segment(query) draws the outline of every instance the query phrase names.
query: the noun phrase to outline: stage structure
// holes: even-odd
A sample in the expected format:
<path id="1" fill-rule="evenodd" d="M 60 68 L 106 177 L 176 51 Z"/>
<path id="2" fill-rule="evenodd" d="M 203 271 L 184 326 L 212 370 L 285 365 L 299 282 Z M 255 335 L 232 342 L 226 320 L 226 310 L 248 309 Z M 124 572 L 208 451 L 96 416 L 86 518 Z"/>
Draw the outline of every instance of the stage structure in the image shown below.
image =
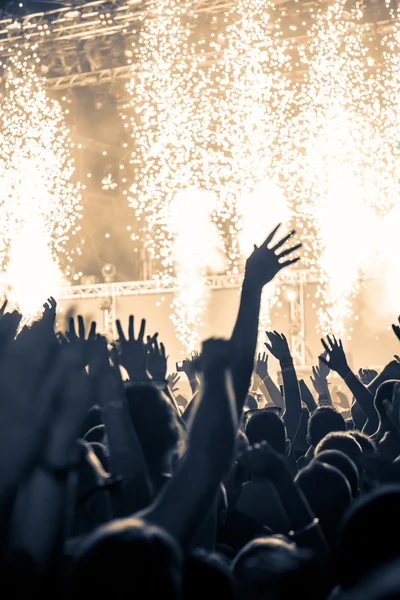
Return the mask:
<path id="1" fill-rule="evenodd" d="M 157 279 L 148 281 L 126 282 L 119 282 L 74 286 L 63 288 L 57 296 L 57 300 L 73 301 L 92 298 L 99 299 L 100 305 L 103 315 L 103 331 L 115 339 L 116 335 L 115 322 L 119 317 L 117 307 L 117 298 L 124 296 L 130 296 L 172 293 L 177 291 L 173 282 L 169 287 L 161 286 Z M 307 362 L 305 339 L 305 284 L 317 282 L 316 274 L 309 270 L 294 270 L 282 271 L 277 285 L 289 287 L 287 298 L 290 305 L 290 347 L 295 363 L 299 366 L 306 366 Z M 222 276 L 212 276 L 207 279 L 207 289 L 212 290 L 240 289 L 242 277 Z"/>
<path id="2" fill-rule="evenodd" d="M 120 90 L 123 94 L 124 83 L 130 78 L 133 66 L 132 59 L 131 42 L 138 38 L 141 24 L 148 17 L 145 0 L 97 0 L 92 2 L 72 2 L 63 8 L 34 14 L 25 15 L 17 14 L 12 17 L 0 19 L 0 56 L 5 56 L 16 51 L 18 45 L 25 41 L 38 45 L 38 53 L 41 59 L 43 72 L 47 78 L 48 89 L 62 90 L 82 86 L 96 86 L 121 83 Z M 311 6 L 321 4 L 320 0 L 313 0 L 301 2 L 294 0 L 275 0 L 276 10 L 284 25 L 287 24 L 288 38 L 301 43 L 306 39 L 305 28 Z M 366 4 L 368 8 L 366 15 L 369 22 L 373 23 L 374 35 L 383 35 L 392 29 L 396 19 L 389 18 L 389 7 L 384 0 L 369 0 Z M 199 0 L 193 4 L 193 14 L 208 16 L 224 13 L 235 5 L 235 0 Z M 293 21 L 303 24 L 297 26 L 294 33 L 292 26 Z"/>
<path id="3" fill-rule="evenodd" d="M 46 76 L 47 88 L 56 92 L 81 87 L 112 91 L 121 106 L 126 96 L 125 85 L 135 67 L 132 44 L 139 36 L 141 25 L 148 17 L 145 0 L 96 0 L 92 2 L 81 2 L 77 1 L 59 9 L 28 15 L 17 14 L 0 18 L 0 57 L 10 56 L 23 44 L 37 45 L 37 52 L 41 62 L 41 73 Z M 157 280 L 150 281 L 120 282 L 73 286 L 63 289 L 58 298 L 62 300 L 97 298 L 101 301 L 104 320 L 104 331 L 114 334 L 118 298 L 175 291 L 172 282 L 170 288 L 161 288 Z M 307 365 L 307 355 L 304 337 L 305 323 L 305 284 L 316 283 L 317 274 L 312 271 L 294 269 L 282 274 L 279 285 L 289 285 L 292 293 L 288 299 L 290 303 L 290 346 L 297 365 L 302 366 Z M 310 6 L 321 4 L 320 0 L 301 1 L 295 0 L 275 0 L 276 12 L 287 31 L 286 37 L 296 43 L 302 44 L 306 37 Z M 393 8 L 393 0 L 388 8 L 384 0 L 366 0 L 366 19 L 371 25 L 374 35 L 380 36 L 392 30 L 394 24 L 399 21 L 389 16 L 389 8 Z M 212 22 L 213 15 L 222 14 L 235 6 L 235 0 L 199 0 L 193 3 L 193 14 Z M 239 289 L 241 279 L 228 276 L 208 277 L 207 286 L 210 290 Z M 301 77 L 301 73 L 293 72 L 293 78 Z M 300 23 L 293 31 L 293 22 Z M 215 58 L 215 51 L 210 59 Z"/>

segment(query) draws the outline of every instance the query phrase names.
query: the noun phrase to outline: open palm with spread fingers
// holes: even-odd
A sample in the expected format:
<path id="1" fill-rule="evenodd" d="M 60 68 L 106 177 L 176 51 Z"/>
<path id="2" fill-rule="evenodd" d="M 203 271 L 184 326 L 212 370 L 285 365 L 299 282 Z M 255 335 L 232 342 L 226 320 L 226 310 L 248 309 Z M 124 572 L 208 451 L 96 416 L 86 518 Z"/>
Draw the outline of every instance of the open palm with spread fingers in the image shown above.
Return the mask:
<path id="1" fill-rule="evenodd" d="M 265 331 L 266 335 L 270 343 L 265 342 L 264 344 L 271 354 L 278 360 L 287 359 L 291 358 L 291 354 L 287 340 L 284 334 L 281 334 L 276 331 L 271 332 Z"/>
<path id="2" fill-rule="evenodd" d="M 119 338 L 118 342 L 119 356 L 119 362 L 127 371 L 131 380 L 141 380 L 148 379 L 147 368 L 147 362 L 148 344 L 144 341 L 144 337 L 146 324 L 146 320 L 142 319 L 138 336 L 135 340 L 134 331 L 134 316 L 130 314 L 128 329 L 128 339 L 125 335 L 120 320 L 115 321 Z"/>
<path id="3" fill-rule="evenodd" d="M 281 270 L 297 262 L 301 258 L 297 257 L 293 257 L 293 253 L 301 248 L 302 244 L 300 243 L 285 249 L 280 249 L 295 235 L 295 229 L 273 245 L 274 238 L 280 226 L 280 223 L 268 236 L 261 246 L 254 245 L 254 250 L 246 262 L 246 275 L 253 283 L 262 287 L 272 280 Z"/>
<path id="4" fill-rule="evenodd" d="M 335 336 L 327 336 L 327 341 L 321 339 L 322 344 L 326 353 L 326 358 L 323 354 L 319 357 L 320 361 L 332 370 L 336 372 L 343 377 L 347 374 L 350 370 L 343 347 L 341 339 L 337 340 Z"/>
<path id="5" fill-rule="evenodd" d="M 400 315 L 398 318 L 398 325 L 396 324 L 392 324 L 392 327 L 393 331 L 400 342 Z"/>
<path id="6" fill-rule="evenodd" d="M 91 322 L 91 323 L 88 335 L 86 338 L 86 331 L 83 317 L 79 314 L 77 318 L 78 326 L 78 334 L 76 331 L 74 317 L 69 318 L 68 329 L 65 335 L 65 337 L 70 344 L 74 345 L 77 350 L 81 354 L 83 366 L 86 366 L 90 363 L 93 356 L 93 345 L 97 337 L 96 328 L 96 322 Z"/>

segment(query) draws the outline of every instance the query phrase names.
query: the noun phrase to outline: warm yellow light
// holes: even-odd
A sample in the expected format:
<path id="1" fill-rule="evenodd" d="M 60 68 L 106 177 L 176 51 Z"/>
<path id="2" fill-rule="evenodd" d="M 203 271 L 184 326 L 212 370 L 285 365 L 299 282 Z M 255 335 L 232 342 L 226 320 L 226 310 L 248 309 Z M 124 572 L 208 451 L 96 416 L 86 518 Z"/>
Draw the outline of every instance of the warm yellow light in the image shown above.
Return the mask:
<path id="1" fill-rule="evenodd" d="M 5 77 L 4 92 L 0 99 L 0 226 L 1 230 L 0 247 L 0 267 L 6 274 L 3 291 L 7 291 L 11 303 L 18 307 L 28 320 L 37 314 L 47 297 L 56 294 L 62 280 L 61 261 L 66 262 L 68 274 L 72 260 L 65 247 L 71 232 L 75 234 L 75 220 L 81 217 L 79 202 L 80 196 L 71 179 L 74 169 L 70 151 L 71 145 L 70 131 L 65 127 L 61 105 L 49 98 L 45 90 L 44 79 L 37 74 L 37 57 L 33 49 L 23 48 L 4 62 Z"/>
<path id="2" fill-rule="evenodd" d="M 196 28 L 195 0 L 153 0 L 148 3 L 149 13 L 141 28 L 141 41 L 135 48 L 135 66 L 128 88 L 132 99 L 124 108 L 125 125 L 131 132 L 132 152 L 127 165 L 135 181 L 127 195 L 160 278 L 175 281 L 185 292 L 176 326 L 185 339 L 196 339 L 204 298 L 204 275 L 188 275 L 184 284 L 174 248 L 178 234 L 169 225 L 169 209 L 177 194 L 189 189 L 213 193 L 217 201 L 208 218 L 220 231 L 227 263 L 226 272 L 232 276 L 242 271 L 245 247 L 254 242 L 262 229 L 267 232 L 279 206 L 284 208 L 284 222 L 292 221 L 303 241 L 302 264 L 317 273 L 319 284 L 315 300 L 321 332 L 344 335 L 362 274 L 379 275 L 388 309 L 399 295 L 396 224 L 399 220 L 400 152 L 399 107 L 400 85 L 400 27 L 394 22 L 392 31 L 379 40 L 382 63 L 369 46 L 370 33 L 358 4 L 349 14 L 347 0 L 335 0 L 310 9 L 311 26 L 304 43 L 293 47 L 284 39 L 273 0 L 237 0 L 230 11 L 214 19 L 212 35 L 201 36 Z M 279 286 L 269 288 L 262 313 L 261 328 L 269 321 L 270 308 L 278 301 Z M 252 216 L 254 196 L 259 200 L 259 219 Z M 304 74 L 301 82 L 291 77 L 296 67 Z M 197 237 L 185 240 L 189 256 Z M 245 224 L 252 220 L 255 225 L 249 234 Z M 196 223 L 188 218 L 187 228 L 195 229 Z"/>

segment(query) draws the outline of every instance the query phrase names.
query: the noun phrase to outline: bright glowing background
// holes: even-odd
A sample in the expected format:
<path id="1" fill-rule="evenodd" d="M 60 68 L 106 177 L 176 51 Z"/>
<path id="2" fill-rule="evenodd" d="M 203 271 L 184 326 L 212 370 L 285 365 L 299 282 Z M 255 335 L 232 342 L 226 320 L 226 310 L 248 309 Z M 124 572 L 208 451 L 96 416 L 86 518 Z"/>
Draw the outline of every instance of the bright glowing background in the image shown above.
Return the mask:
<path id="1" fill-rule="evenodd" d="M 11 305 L 19 308 L 27 322 L 40 313 L 43 304 L 50 295 L 56 296 L 64 278 L 61 263 L 66 263 L 65 276 L 70 275 L 71 258 L 66 250 L 66 244 L 70 234 L 81 229 L 75 222 L 81 217 L 79 192 L 71 180 L 74 170 L 71 154 L 72 143 L 69 132 L 64 123 L 63 113 L 60 105 L 48 97 L 43 79 L 37 75 L 38 58 L 33 49 L 24 48 L 8 60 L 5 66 L 4 94 L 0 98 L 0 240 L 0 268 L 3 272 L 2 281 L 2 292 L 8 296 Z"/>
<path id="2" fill-rule="evenodd" d="M 159 262 L 160 277 L 173 277 L 182 273 L 174 248 L 184 239 L 186 252 L 194 257 L 198 240 L 194 220 L 172 235 L 168 207 L 182 188 L 214 192 L 217 205 L 210 218 L 216 225 L 223 239 L 228 273 L 238 273 L 253 242 L 262 238 L 276 220 L 298 229 L 304 245 L 302 265 L 317 271 L 320 284 L 316 294 L 320 331 L 345 335 L 347 319 L 353 314 L 353 300 L 360 287 L 360 276 L 379 276 L 385 302 L 371 302 L 372 314 L 398 311 L 399 288 L 396 219 L 399 211 L 400 153 L 399 107 L 400 87 L 400 30 L 397 24 L 378 40 L 371 25 L 362 24 L 362 11 L 358 6 L 349 14 L 347 0 L 332 0 L 328 7 L 309 6 L 311 23 L 304 44 L 285 42 L 279 23 L 271 18 L 275 3 L 262 0 L 238 0 L 234 8 L 220 18 L 218 33 L 197 40 L 190 34 L 196 18 L 194 1 L 162 0 L 148 3 L 154 16 L 144 23 L 136 53 L 137 65 L 128 87 L 133 99 L 125 105 L 123 117 L 134 141 L 130 162 L 135 170 L 135 182 L 126 196 L 137 212 L 151 253 Z M 187 313 L 194 314 L 204 299 L 202 277 L 186 277 L 185 310 L 174 316 L 177 327 L 187 327 Z M 275 303 L 277 286 L 269 289 L 262 320 L 268 323 L 268 304 Z M 301 80 L 291 77 L 295 68 L 304 74 Z M 382 61 L 375 65 L 377 40 Z M 203 201 L 200 193 L 190 197 Z"/>

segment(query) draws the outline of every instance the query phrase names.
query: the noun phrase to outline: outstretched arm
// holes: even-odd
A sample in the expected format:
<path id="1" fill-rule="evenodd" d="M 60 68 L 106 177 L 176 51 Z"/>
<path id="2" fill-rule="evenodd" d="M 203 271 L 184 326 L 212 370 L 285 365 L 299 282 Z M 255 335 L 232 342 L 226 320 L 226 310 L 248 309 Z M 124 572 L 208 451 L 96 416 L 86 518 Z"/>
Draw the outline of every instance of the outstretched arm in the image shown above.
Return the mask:
<path id="1" fill-rule="evenodd" d="M 296 232 L 291 232 L 273 246 L 273 239 L 280 226 L 278 225 L 271 233 L 260 247 L 254 246 L 254 251 L 247 260 L 238 315 L 231 339 L 235 349 L 236 356 L 233 371 L 234 383 L 238 414 L 241 414 L 250 384 L 252 374 L 258 334 L 258 327 L 262 289 L 268 283 L 284 268 L 297 262 L 299 258 L 284 259 L 300 248 L 301 243 L 282 251 L 279 250 Z"/>
<path id="2" fill-rule="evenodd" d="M 139 516 L 164 528 L 184 545 L 188 543 L 210 510 L 222 478 L 230 466 L 233 454 L 238 424 L 236 408 L 230 371 L 233 355 L 233 349 L 230 343 L 222 340 L 209 340 L 204 342 L 202 359 L 203 383 L 201 398 L 189 424 L 189 448 L 175 476 L 167 483 L 154 503 L 142 512 Z"/>
<path id="3" fill-rule="evenodd" d="M 285 335 L 275 332 L 266 332 L 269 343 L 265 344 L 268 350 L 279 360 L 281 368 L 283 381 L 285 409 L 283 417 L 287 431 L 288 437 L 292 442 L 296 435 L 300 422 L 302 413 L 301 406 L 301 399 L 299 385 L 293 361 Z"/>
<path id="4" fill-rule="evenodd" d="M 146 462 L 126 403 L 125 392 L 118 365 L 111 367 L 108 354 L 107 343 L 104 337 L 98 336 L 96 343 L 96 353 L 94 361 L 90 366 L 92 377 L 92 384 L 95 391 L 95 396 L 101 407 L 103 419 L 106 428 L 110 457 L 110 469 L 112 474 L 122 478 L 120 489 L 115 501 L 117 516 L 126 516 L 139 509 L 147 506 L 153 496 L 148 476 Z"/>
<path id="5" fill-rule="evenodd" d="M 66 509 L 67 489 L 71 481 L 71 477 L 78 468 L 81 454 L 77 441 L 89 404 L 88 376 L 82 369 L 82 353 L 76 353 L 71 344 L 62 349 L 60 357 L 48 382 L 43 386 L 41 393 L 51 398 L 52 402 L 49 412 L 51 416 L 47 430 L 42 430 L 42 449 L 41 459 L 20 494 L 17 505 L 13 543 L 14 551 L 26 553 L 42 573 L 55 566 L 60 567 L 63 546 L 67 533 Z"/>
<path id="6" fill-rule="evenodd" d="M 375 433 L 379 424 L 378 414 L 375 409 L 374 404 L 374 398 L 368 389 L 358 378 L 350 368 L 348 364 L 341 340 L 337 341 L 335 336 L 327 336 L 327 342 L 322 338 L 322 344 L 327 354 L 326 358 L 321 356 L 320 360 L 324 363 L 331 369 L 335 371 L 341 376 L 367 418 L 367 422 L 365 426 L 366 433 L 371 434 Z"/>
<path id="7" fill-rule="evenodd" d="M 310 390 L 307 385 L 302 378 L 299 382 L 301 398 L 308 410 L 309 414 L 312 414 L 318 407 L 318 406 Z"/>
<path id="8" fill-rule="evenodd" d="M 328 377 L 330 369 L 322 360 L 322 358 L 326 358 L 326 352 L 324 356 L 323 354 L 319 359 L 319 366 L 312 366 L 312 375 L 310 379 L 315 390 L 318 395 L 318 406 L 332 406 L 332 399 L 329 390 Z"/>
<path id="9" fill-rule="evenodd" d="M 255 373 L 258 378 L 261 391 L 262 391 L 267 398 L 269 397 L 272 402 L 284 412 L 284 401 L 279 389 L 270 376 L 268 370 L 268 354 L 264 352 L 258 354 L 257 360 L 255 364 Z"/>

